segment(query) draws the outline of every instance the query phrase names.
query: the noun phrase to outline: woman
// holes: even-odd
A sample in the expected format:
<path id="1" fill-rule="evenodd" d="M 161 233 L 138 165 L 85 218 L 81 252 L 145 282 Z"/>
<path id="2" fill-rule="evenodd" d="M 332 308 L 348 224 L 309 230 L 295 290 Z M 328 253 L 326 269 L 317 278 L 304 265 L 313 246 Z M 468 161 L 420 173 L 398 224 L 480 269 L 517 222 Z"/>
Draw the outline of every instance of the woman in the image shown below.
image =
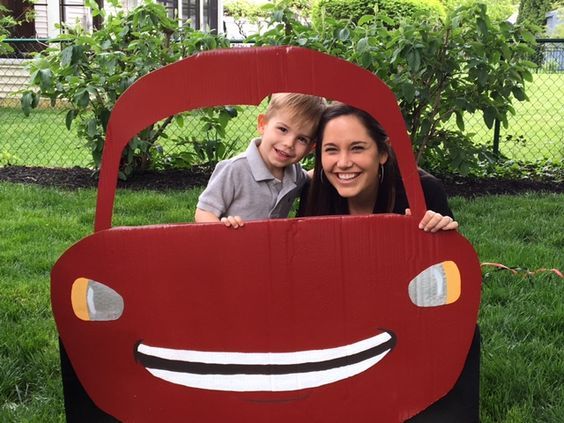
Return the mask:
<path id="1" fill-rule="evenodd" d="M 303 194 L 299 214 L 309 216 L 350 214 L 355 215 L 378 213 L 409 213 L 406 195 L 398 174 L 396 162 L 385 132 L 378 122 L 368 113 L 345 104 L 339 103 L 329 106 L 322 116 L 317 133 L 316 157 L 314 173 L 308 193 Z M 477 327 L 465 365 L 456 384 L 448 394 L 411 419 L 410 422 L 479 422 L 479 369 L 480 339 Z M 446 195 L 439 181 L 424 171 L 420 171 L 421 182 L 428 210 L 418 227 L 426 231 L 432 231 L 456 229 L 459 225 L 453 219 Z"/>
<path id="2" fill-rule="evenodd" d="M 316 161 L 313 178 L 306 203 L 302 201 L 299 214 L 310 216 L 348 214 L 392 213 L 409 213 L 407 199 L 398 174 L 396 160 L 388 142 L 387 136 L 380 124 L 369 114 L 346 104 L 337 103 L 328 107 L 321 119 L 317 132 Z M 438 180 L 425 172 L 420 170 L 422 186 L 429 211 L 425 215 L 419 227 L 427 231 L 449 230 L 458 228 L 458 223 L 453 220 L 444 191 Z"/>

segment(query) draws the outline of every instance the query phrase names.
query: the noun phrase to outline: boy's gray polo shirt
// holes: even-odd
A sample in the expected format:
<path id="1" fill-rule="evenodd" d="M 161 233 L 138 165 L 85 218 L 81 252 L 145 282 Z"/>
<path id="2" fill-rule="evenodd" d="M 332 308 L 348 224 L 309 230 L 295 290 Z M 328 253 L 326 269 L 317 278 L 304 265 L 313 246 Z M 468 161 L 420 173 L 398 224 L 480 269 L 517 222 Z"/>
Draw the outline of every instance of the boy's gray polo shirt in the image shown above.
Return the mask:
<path id="1" fill-rule="evenodd" d="M 298 163 L 285 168 L 283 181 L 279 181 L 270 173 L 258 151 L 260 138 L 252 141 L 245 152 L 231 159 L 218 163 L 204 192 L 200 195 L 197 207 L 202 210 L 209 211 L 219 217 L 228 216 L 239 216 L 244 220 L 254 220 L 272 218 L 283 218 L 287 217 L 294 201 L 300 192 L 307 179 L 307 174 Z"/>

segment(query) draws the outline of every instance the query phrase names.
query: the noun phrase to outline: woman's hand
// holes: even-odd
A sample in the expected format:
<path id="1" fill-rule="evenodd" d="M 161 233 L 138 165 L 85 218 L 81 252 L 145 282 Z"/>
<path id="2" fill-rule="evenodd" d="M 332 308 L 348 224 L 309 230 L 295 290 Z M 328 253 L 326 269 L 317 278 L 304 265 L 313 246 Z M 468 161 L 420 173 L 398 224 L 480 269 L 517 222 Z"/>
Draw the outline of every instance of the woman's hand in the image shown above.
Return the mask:
<path id="1" fill-rule="evenodd" d="M 431 210 L 428 210 L 419 224 L 419 228 L 427 232 L 436 232 L 440 230 L 453 230 L 458 229 L 459 223 L 449 216 L 444 216 L 439 213 L 435 212 Z M 411 215 L 410 209 L 406 209 L 405 214 L 407 215 Z"/>
<path id="2" fill-rule="evenodd" d="M 223 217 L 219 220 L 227 227 L 231 227 L 235 229 L 239 228 L 244 226 L 244 221 L 238 216 L 226 216 L 228 217 Z"/>

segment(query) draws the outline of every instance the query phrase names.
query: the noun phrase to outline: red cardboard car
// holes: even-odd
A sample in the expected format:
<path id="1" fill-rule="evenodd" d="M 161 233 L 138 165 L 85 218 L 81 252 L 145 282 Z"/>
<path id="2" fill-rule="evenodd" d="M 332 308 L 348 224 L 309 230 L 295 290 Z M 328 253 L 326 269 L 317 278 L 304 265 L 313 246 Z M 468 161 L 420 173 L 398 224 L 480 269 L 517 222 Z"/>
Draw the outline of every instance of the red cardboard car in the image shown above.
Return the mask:
<path id="1" fill-rule="evenodd" d="M 118 100 L 109 122 L 99 185 L 95 232 L 72 246 L 58 261 L 52 270 L 52 306 L 60 336 L 82 385 L 100 408 L 123 421 L 272 422 L 397 422 L 409 418 L 444 396 L 453 387 L 465 362 L 475 328 L 480 297 L 481 272 L 475 252 L 467 240 L 455 231 L 432 234 L 417 229 L 426 207 L 403 118 L 391 91 L 374 75 L 344 60 L 301 48 L 277 47 L 205 51 L 142 77 Z M 227 230 L 222 224 L 183 224 L 130 227 L 111 227 L 112 213 L 120 153 L 131 138 L 152 123 L 185 110 L 228 104 L 257 104 L 273 92 L 302 92 L 339 100 L 370 112 L 384 126 L 395 149 L 413 216 L 387 215 L 319 217 L 248 222 L 242 230 Z"/>

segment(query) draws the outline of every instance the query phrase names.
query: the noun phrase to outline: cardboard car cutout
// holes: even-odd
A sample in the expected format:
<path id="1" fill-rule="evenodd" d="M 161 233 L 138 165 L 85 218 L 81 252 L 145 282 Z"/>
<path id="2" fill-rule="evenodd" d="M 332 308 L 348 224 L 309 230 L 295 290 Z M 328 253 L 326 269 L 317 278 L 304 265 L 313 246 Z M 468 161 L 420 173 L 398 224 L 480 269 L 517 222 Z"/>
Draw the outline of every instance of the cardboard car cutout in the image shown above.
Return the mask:
<path id="1" fill-rule="evenodd" d="M 94 233 L 69 248 L 52 270 L 52 307 L 60 336 L 80 381 L 93 401 L 103 410 L 122 421 L 398 422 L 409 418 L 444 396 L 453 386 L 462 369 L 475 328 L 479 304 L 481 276 L 478 260 L 470 244 L 457 231 L 429 234 L 416 227 L 425 211 L 425 203 L 405 124 L 393 93 L 374 75 L 346 61 L 294 46 L 222 50 L 200 53 L 144 76 L 118 99 L 109 121 L 100 177 Z M 298 92 L 323 96 L 366 110 L 382 123 L 396 153 L 413 216 L 386 215 L 303 218 L 249 222 L 240 230 L 229 230 L 221 224 L 177 224 L 134 227 L 112 227 L 112 213 L 120 155 L 128 140 L 152 123 L 182 111 L 227 104 L 257 105 L 273 92 Z"/>

